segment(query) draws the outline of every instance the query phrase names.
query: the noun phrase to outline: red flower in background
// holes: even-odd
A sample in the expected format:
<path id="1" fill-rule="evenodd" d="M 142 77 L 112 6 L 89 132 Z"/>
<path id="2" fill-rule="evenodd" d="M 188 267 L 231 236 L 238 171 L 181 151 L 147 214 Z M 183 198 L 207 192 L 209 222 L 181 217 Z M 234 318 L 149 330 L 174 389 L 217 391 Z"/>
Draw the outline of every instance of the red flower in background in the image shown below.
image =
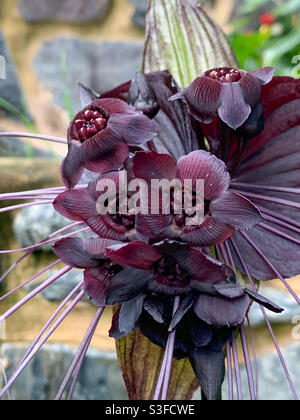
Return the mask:
<path id="1" fill-rule="evenodd" d="M 276 22 L 276 18 L 273 14 L 269 12 L 270 13 L 263 13 L 260 17 L 260 24 L 262 25 L 271 26 Z"/>

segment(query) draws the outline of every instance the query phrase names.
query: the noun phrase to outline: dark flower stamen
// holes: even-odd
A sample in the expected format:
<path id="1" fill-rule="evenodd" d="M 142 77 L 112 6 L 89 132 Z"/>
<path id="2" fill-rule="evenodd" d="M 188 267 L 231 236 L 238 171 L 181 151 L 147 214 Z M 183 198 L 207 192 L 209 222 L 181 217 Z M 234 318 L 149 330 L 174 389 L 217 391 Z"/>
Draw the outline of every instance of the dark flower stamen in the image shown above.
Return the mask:
<path id="1" fill-rule="evenodd" d="M 205 73 L 205 77 L 206 76 L 212 79 L 217 80 L 222 83 L 232 83 L 237 82 L 243 77 L 238 69 L 230 68 L 215 68 L 217 69 L 210 70 Z"/>
<path id="2" fill-rule="evenodd" d="M 112 215 L 111 217 L 114 223 L 118 224 L 123 226 L 128 230 L 134 229 L 135 225 L 135 216 L 133 215 L 129 215 L 115 214 L 117 215 Z"/>
<path id="3" fill-rule="evenodd" d="M 87 110 L 82 114 L 82 118 L 78 118 L 75 122 L 75 126 L 77 130 L 77 139 L 83 142 L 97 134 L 101 131 L 106 128 L 107 124 L 107 118 L 98 110 L 94 110 L 90 109 L 92 110 Z"/>
<path id="4" fill-rule="evenodd" d="M 103 274 L 107 280 L 108 281 L 114 277 L 116 275 L 121 272 L 123 268 L 119 265 L 115 264 L 108 259 L 104 260 L 98 265 L 100 266 L 103 272 Z"/>
<path id="5" fill-rule="evenodd" d="M 153 267 L 155 275 L 156 281 L 161 284 L 170 284 L 170 281 L 175 287 L 179 287 L 183 285 L 188 285 L 190 280 L 190 276 L 178 263 L 174 257 L 170 256 L 165 256 L 159 260 Z"/>

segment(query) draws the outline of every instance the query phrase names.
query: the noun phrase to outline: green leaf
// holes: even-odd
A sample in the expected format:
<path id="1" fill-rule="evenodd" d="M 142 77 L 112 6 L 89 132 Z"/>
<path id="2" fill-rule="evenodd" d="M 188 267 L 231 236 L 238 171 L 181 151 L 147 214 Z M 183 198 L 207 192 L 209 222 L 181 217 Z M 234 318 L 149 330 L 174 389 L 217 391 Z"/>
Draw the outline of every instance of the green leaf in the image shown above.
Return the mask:
<path id="1" fill-rule="evenodd" d="M 230 36 L 231 43 L 233 48 L 237 55 L 240 67 L 241 68 L 248 71 L 252 71 L 262 66 L 261 59 L 261 53 L 263 45 L 267 41 L 269 37 L 267 34 L 263 34 L 254 32 L 250 34 L 235 33 Z"/>
<path id="2" fill-rule="evenodd" d="M 164 350 L 150 342 L 145 336 L 144 337 L 138 328 L 134 332 L 125 337 L 118 340 L 116 345 L 119 362 L 130 400 L 149 400 L 153 399 L 162 361 L 164 354 Z M 192 367 L 188 359 L 173 360 L 170 383 L 167 400 L 190 400 L 193 396 L 194 392 L 199 388 L 199 384 Z"/>
<path id="3" fill-rule="evenodd" d="M 149 0 L 149 5 L 147 15 L 146 41 L 144 54 L 143 71 L 145 72 L 169 70 L 181 87 L 186 87 L 197 77 L 209 69 L 217 67 L 237 67 L 237 61 L 228 39 L 222 30 L 207 14 L 201 6 L 195 4 L 194 0 Z"/>
<path id="4" fill-rule="evenodd" d="M 290 1 L 285 1 L 284 4 L 283 4 L 279 6 L 274 9 L 274 13 L 278 16 L 285 16 L 296 12 L 299 11 L 300 7 L 300 0 L 288 0 Z"/>
<path id="5" fill-rule="evenodd" d="M 289 52 L 294 48 L 299 46 L 300 42 L 300 30 L 293 30 L 287 35 L 283 37 L 278 41 L 271 45 L 264 51 L 263 58 L 263 66 L 272 66 L 282 57 Z"/>
<path id="6" fill-rule="evenodd" d="M 5 99 L 1 97 L 0 98 L 0 107 L 4 108 L 5 110 L 9 112 L 16 118 L 21 122 L 31 131 L 35 133 L 37 133 L 37 129 L 33 122 L 22 112 L 19 110 L 13 105 Z"/>
<path id="7" fill-rule="evenodd" d="M 240 7 L 239 14 L 243 14 L 252 13 L 256 11 L 257 9 L 258 8 L 263 5 L 268 1 L 266 0 L 244 0 L 244 4 Z"/>

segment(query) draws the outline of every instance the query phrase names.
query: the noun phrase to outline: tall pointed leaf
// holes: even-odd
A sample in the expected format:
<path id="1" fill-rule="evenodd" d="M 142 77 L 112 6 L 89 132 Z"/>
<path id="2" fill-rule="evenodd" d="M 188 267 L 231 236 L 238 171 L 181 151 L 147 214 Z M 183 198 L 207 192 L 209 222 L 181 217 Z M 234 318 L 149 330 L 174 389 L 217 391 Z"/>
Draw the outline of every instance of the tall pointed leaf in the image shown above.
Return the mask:
<path id="1" fill-rule="evenodd" d="M 149 0 L 149 5 L 147 15 L 146 41 L 145 46 L 143 68 L 144 72 L 167 70 L 168 69 L 182 88 L 187 86 L 198 76 L 208 70 L 217 67 L 237 67 L 237 61 L 228 39 L 222 30 L 208 15 L 202 7 L 196 4 L 195 0 Z"/>

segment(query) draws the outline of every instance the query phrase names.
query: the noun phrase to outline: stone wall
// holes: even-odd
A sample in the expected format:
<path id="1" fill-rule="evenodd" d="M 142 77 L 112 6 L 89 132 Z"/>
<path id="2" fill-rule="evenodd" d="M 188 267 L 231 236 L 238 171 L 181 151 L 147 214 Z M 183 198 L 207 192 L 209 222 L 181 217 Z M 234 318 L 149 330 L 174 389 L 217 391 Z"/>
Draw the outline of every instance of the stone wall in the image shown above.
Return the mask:
<path id="1" fill-rule="evenodd" d="M 57 344 L 45 345 L 29 365 L 16 382 L 11 389 L 9 397 L 13 400 L 53 400 L 55 397 L 75 355 L 75 349 L 69 346 Z M 122 400 L 126 399 L 126 391 L 123 382 L 119 366 L 117 362 L 115 353 L 104 353 L 92 347 L 88 352 L 79 375 L 73 399 L 78 400 Z M 25 353 L 28 345 L 20 344 L 7 343 L 2 345 L 2 361 L 6 369 L 7 378 L 9 378 Z M 0 389 L 5 384 L 2 375 L 0 375 Z"/>

